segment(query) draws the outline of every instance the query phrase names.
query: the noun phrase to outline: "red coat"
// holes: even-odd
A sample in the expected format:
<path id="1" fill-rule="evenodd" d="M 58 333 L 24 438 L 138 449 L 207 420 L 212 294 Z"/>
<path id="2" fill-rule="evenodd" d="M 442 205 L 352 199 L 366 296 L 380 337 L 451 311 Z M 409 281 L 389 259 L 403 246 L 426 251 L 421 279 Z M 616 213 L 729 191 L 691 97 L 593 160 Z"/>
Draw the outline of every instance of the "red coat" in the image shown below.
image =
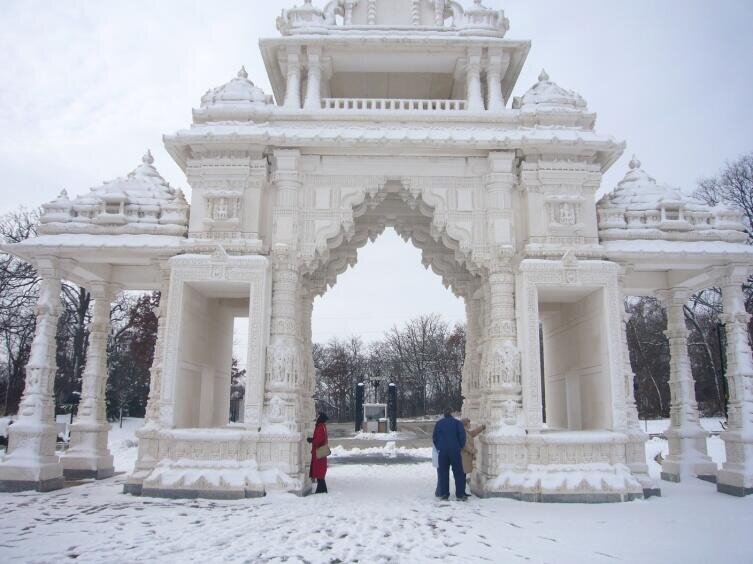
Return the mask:
<path id="1" fill-rule="evenodd" d="M 327 432 L 327 428 L 325 423 L 317 423 L 313 435 L 311 446 L 311 455 L 310 477 L 313 479 L 325 479 L 327 468 L 327 458 L 316 458 L 316 449 L 323 445 L 328 443 Z"/>

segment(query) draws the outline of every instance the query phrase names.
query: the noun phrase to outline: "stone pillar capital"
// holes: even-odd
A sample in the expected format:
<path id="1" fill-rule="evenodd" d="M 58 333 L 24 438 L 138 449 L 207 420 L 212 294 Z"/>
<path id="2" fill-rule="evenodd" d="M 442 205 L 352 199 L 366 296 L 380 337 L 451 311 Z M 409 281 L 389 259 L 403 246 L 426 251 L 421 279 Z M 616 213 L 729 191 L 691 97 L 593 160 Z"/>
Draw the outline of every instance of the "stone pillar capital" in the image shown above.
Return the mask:
<path id="1" fill-rule="evenodd" d="M 675 288 L 659 290 L 654 295 L 667 310 L 669 315 L 670 309 L 682 308 L 689 300 L 692 294 L 692 290 L 688 288 L 680 287 Z"/>

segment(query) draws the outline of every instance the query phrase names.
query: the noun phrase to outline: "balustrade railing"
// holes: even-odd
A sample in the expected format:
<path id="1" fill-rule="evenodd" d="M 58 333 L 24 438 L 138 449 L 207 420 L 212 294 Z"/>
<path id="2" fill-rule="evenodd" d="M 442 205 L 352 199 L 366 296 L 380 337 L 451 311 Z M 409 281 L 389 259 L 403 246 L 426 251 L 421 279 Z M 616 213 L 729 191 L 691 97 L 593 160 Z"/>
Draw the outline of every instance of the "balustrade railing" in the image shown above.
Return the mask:
<path id="1" fill-rule="evenodd" d="M 322 98 L 322 109 L 326 110 L 397 111 L 461 111 L 466 109 L 466 100 L 430 100 L 408 99 L 372 99 L 350 98 Z"/>

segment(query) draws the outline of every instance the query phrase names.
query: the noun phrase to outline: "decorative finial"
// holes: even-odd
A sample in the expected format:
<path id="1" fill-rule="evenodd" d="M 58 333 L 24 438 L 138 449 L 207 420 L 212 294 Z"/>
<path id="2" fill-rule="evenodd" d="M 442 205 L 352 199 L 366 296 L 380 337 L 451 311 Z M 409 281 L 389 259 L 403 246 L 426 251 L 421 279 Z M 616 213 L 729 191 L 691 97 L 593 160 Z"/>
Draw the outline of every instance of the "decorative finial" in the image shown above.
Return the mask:
<path id="1" fill-rule="evenodd" d="M 313 0 L 304 0 L 304 4 L 307 5 L 311 5 L 312 1 Z"/>
<path id="2" fill-rule="evenodd" d="M 237 74 L 237 77 L 242 79 L 246 79 L 248 78 L 248 74 L 245 68 L 245 65 L 243 65 Z"/>
<path id="3" fill-rule="evenodd" d="M 474 0 L 474 4 L 478 7 L 479 7 L 480 9 L 481 5 L 482 0 Z"/>
<path id="4" fill-rule="evenodd" d="M 641 166 L 641 162 L 637 159 L 635 155 L 633 155 L 631 160 L 629 163 L 629 168 L 632 170 L 639 169 Z"/>
<path id="5" fill-rule="evenodd" d="M 545 82 L 549 81 L 550 78 L 547 72 L 543 69 L 542 70 L 538 78 L 539 82 Z"/>
<path id="6" fill-rule="evenodd" d="M 154 161 L 154 159 L 152 155 L 150 150 L 147 150 L 146 154 L 142 157 L 142 162 L 147 165 L 152 165 Z"/>
<path id="7" fill-rule="evenodd" d="M 66 199 L 68 198 L 68 194 L 66 189 L 62 189 L 58 197 L 58 199 Z"/>

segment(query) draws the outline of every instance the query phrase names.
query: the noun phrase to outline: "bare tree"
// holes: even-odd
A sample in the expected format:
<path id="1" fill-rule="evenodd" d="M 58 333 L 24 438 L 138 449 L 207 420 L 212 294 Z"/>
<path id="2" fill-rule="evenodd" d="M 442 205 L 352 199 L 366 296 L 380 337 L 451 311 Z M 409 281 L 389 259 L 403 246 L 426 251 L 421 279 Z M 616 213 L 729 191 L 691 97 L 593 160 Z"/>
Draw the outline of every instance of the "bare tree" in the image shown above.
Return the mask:
<path id="1" fill-rule="evenodd" d="M 4 415 L 15 413 L 22 393 L 26 365 L 35 328 L 35 307 L 38 289 L 38 278 L 35 269 L 29 264 L 3 252 L 0 256 L 0 337 L 2 341 L 0 383 L 3 395 L 2 410 Z M 38 220 L 38 211 L 21 208 L 0 218 L 0 241 L 5 244 L 17 243 L 36 235 L 36 228 Z"/>
<path id="2" fill-rule="evenodd" d="M 698 187 L 694 194 L 698 198 L 710 205 L 716 205 L 721 203 L 738 207 L 743 210 L 750 243 L 753 242 L 753 151 L 734 161 L 727 162 L 717 176 L 699 179 Z"/>

